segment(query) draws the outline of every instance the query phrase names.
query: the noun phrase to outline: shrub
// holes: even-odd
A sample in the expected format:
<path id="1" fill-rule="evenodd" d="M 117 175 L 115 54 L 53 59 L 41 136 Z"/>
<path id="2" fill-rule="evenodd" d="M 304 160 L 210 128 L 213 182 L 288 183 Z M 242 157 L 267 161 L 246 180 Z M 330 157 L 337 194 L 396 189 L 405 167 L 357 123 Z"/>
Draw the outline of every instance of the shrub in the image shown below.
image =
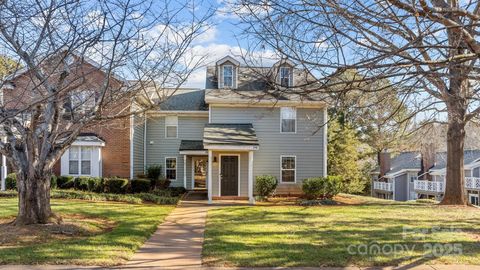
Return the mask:
<path id="1" fill-rule="evenodd" d="M 161 190 L 166 189 L 170 186 L 171 182 L 171 181 L 167 179 L 162 176 L 160 178 L 153 180 L 153 178 L 151 182 L 152 184 L 152 189 L 159 189 Z"/>
<path id="2" fill-rule="evenodd" d="M 168 197 L 160 196 L 150 193 L 137 193 L 139 194 L 135 194 L 134 196 L 141 199 L 145 202 L 149 202 L 157 204 L 164 204 L 173 205 L 178 203 L 179 199 L 179 197 Z"/>
<path id="3" fill-rule="evenodd" d="M 79 190 L 86 191 L 90 190 L 88 188 L 88 179 L 91 177 L 83 176 L 79 176 L 74 179 L 74 189 Z"/>
<path id="4" fill-rule="evenodd" d="M 275 190 L 277 186 L 277 180 L 275 176 L 269 175 L 256 176 L 255 187 L 256 194 L 263 198 L 267 197 L 272 195 Z"/>
<path id="5" fill-rule="evenodd" d="M 147 168 L 147 178 L 151 179 L 152 180 L 156 180 L 160 178 L 162 170 L 162 166 L 160 165 L 152 165 L 148 167 Z"/>
<path id="6" fill-rule="evenodd" d="M 304 193 L 306 198 L 311 200 L 316 199 L 331 199 L 340 192 L 342 179 L 338 176 L 326 176 L 328 177 L 323 177 L 309 178 L 304 180 L 302 185 L 302 189 Z"/>
<path id="7" fill-rule="evenodd" d="M 57 187 L 61 189 L 66 189 L 73 188 L 74 186 L 74 177 L 72 176 L 59 176 L 57 179 Z"/>
<path id="8" fill-rule="evenodd" d="M 11 174 L 7 174 L 6 179 L 5 177 L 6 189 L 9 190 L 16 190 L 16 174 L 14 173 L 9 173 Z"/>
<path id="9" fill-rule="evenodd" d="M 51 198 L 60 199 L 74 199 L 94 201 L 113 201 L 131 203 L 139 204 L 142 203 L 142 199 L 137 197 L 133 195 L 113 194 L 105 193 L 96 193 L 80 191 L 72 190 L 56 190 L 51 193 Z"/>
<path id="10" fill-rule="evenodd" d="M 103 192 L 104 188 L 103 183 L 103 179 L 99 177 L 89 177 L 87 183 L 88 181 L 88 190 L 94 192 Z"/>
<path id="11" fill-rule="evenodd" d="M 417 203 L 428 204 L 435 204 L 439 202 L 433 199 L 417 199 L 416 201 Z"/>
<path id="12" fill-rule="evenodd" d="M 134 193 L 138 193 L 147 192 L 150 190 L 151 186 L 151 181 L 147 179 L 135 179 L 130 182 L 131 188 L 131 192 Z"/>
<path id="13" fill-rule="evenodd" d="M 178 197 L 184 194 L 185 192 L 186 194 L 186 189 L 183 187 L 169 187 L 165 190 L 168 190 L 170 194 L 170 196 L 174 197 Z"/>
<path id="14" fill-rule="evenodd" d="M 53 175 L 52 174 L 50 181 L 50 188 L 52 189 L 56 189 L 57 187 L 57 176 Z"/>
<path id="15" fill-rule="evenodd" d="M 154 189 L 156 190 L 152 190 L 150 193 L 158 196 L 165 197 L 172 197 L 171 190 L 169 189 L 164 189 L 162 190 L 158 189 Z"/>
<path id="16" fill-rule="evenodd" d="M 103 182 L 104 182 L 104 191 L 107 193 L 114 193 L 118 194 L 125 193 L 126 189 L 127 189 L 128 181 L 127 179 L 119 178 L 105 178 Z"/>
<path id="17" fill-rule="evenodd" d="M 299 202 L 299 205 L 304 206 L 309 206 L 326 205 L 335 205 L 339 204 L 335 201 L 330 199 L 324 199 L 322 200 L 303 200 Z"/>

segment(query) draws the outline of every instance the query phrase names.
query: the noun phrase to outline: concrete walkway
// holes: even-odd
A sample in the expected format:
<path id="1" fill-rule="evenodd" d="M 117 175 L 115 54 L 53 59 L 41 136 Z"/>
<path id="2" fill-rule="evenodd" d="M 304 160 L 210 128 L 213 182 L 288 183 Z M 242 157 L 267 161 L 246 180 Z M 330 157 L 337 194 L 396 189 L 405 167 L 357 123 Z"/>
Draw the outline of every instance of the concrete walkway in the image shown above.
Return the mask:
<path id="1" fill-rule="evenodd" d="M 121 268 L 124 269 L 140 269 L 144 268 L 169 269 L 196 269 L 201 267 L 202 261 L 202 250 L 207 212 L 208 208 L 212 208 L 204 201 L 182 201 L 171 213 L 159 227 L 149 240 L 141 247 L 128 263 Z"/>

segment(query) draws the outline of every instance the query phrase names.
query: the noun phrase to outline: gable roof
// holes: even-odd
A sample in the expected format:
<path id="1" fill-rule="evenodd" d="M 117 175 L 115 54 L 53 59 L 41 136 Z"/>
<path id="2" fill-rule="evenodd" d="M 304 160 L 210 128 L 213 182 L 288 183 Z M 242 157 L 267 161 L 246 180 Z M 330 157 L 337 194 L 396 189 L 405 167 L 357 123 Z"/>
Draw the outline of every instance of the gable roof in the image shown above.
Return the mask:
<path id="1" fill-rule="evenodd" d="M 172 96 L 168 97 L 165 101 L 160 104 L 160 110 L 165 111 L 207 111 L 208 107 L 205 102 L 205 91 L 201 90 L 186 90 L 178 89 Z"/>
<path id="2" fill-rule="evenodd" d="M 252 124 L 206 124 L 204 129 L 203 142 L 206 145 L 236 145 L 255 146 L 259 145 L 255 130 Z"/>
<path id="3" fill-rule="evenodd" d="M 464 150 L 464 165 L 469 165 L 474 163 L 480 159 L 480 150 L 478 149 L 475 149 L 471 150 Z M 431 170 L 442 170 L 446 168 L 447 160 L 447 152 L 438 152 L 436 155 L 435 166 L 430 169 Z"/>

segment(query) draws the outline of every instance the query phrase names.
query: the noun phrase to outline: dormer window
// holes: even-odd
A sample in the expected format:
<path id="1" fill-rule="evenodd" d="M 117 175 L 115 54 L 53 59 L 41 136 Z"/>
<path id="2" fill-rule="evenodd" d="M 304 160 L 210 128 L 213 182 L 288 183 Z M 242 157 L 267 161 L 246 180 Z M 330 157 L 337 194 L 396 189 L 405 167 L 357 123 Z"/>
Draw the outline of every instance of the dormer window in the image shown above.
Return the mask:
<path id="1" fill-rule="evenodd" d="M 292 72 L 290 67 L 280 67 L 279 73 L 280 79 L 280 85 L 283 87 L 288 87 L 292 86 Z"/>
<path id="2" fill-rule="evenodd" d="M 234 67 L 231 65 L 224 65 L 223 68 L 223 86 L 226 88 L 233 88 L 233 79 Z"/>

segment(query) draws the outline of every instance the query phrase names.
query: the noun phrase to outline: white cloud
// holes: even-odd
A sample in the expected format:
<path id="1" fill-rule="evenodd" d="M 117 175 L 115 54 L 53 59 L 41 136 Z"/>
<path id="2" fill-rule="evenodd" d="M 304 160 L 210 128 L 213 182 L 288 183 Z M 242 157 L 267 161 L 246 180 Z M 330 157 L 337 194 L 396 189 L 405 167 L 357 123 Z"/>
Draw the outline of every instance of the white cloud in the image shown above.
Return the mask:
<path id="1" fill-rule="evenodd" d="M 215 40 L 217 35 L 218 31 L 217 27 L 212 25 L 208 25 L 206 26 L 205 26 L 202 33 L 196 38 L 194 42 L 197 43 L 202 43 L 211 42 Z"/>

